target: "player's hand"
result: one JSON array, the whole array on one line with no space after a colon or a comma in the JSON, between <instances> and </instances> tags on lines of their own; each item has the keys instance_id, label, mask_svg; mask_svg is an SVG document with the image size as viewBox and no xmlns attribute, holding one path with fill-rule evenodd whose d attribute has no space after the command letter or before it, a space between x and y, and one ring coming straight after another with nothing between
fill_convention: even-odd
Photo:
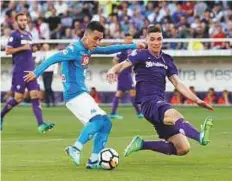
<instances>
[{"instance_id":1,"label":"player's hand","mask_svg":"<svg viewBox=\"0 0 232 181\"><path fill-rule=\"evenodd\" d=\"M199 99L196 103L197 105L203 108L213 111L214 110L213 107L204 101Z\"/></svg>"},{"instance_id":2,"label":"player's hand","mask_svg":"<svg viewBox=\"0 0 232 181\"><path fill-rule=\"evenodd\" d=\"M31 50L31 48L30 44L27 43L21 47L23 48L21 49L26 50Z\"/></svg>"},{"instance_id":3,"label":"player's hand","mask_svg":"<svg viewBox=\"0 0 232 181\"><path fill-rule=\"evenodd\" d=\"M143 42L139 42L138 44L137 42L137 49L145 49L147 45L145 45L147 44Z\"/></svg>"},{"instance_id":4,"label":"player's hand","mask_svg":"<svg viewBox=\"0 0 232 181\"><path fill-rule=\"evenodd\" d=\"M117 82L117 74L115 73L116 72L111 69L107 72L106 77L107 81L111 84L115 82Z\"/></svg>"},{"instance_id":5,"label":"player's hand","mask_svg":"<svg viewBox=\"0 0 232 181\"><path fill-rule=\"evenodd\" d=\"M23 78L25 82L28 82L33 80L36 79L36 76L34 72L32 71L23 71L27 73Z\"/></svg>"}]
</instances>

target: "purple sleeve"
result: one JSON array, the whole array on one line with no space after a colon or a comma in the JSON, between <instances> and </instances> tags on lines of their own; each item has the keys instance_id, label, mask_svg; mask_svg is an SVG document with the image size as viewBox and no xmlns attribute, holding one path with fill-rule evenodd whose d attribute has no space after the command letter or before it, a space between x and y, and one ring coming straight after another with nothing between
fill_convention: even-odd
<instances>
[{"instance_id":1,"label":"purple sleeve","mask_svg":"<svg viewBox=\"0 0 232 181\"><path fill-rule=\"evenodd\" d=\"M17 40L17 36L15 32L12 32L8 40L7 47L10 47L15 48L15 47Z\"/></svg>"},{"instance_id":2,"label":"purple sleeve","mask_svg":"<svg viewBox=\"0 0 232 181\"><path fill-rule=\"evenodd\" d=\"M170 77L175 74L178 75L178 71L176 65L175 65L173 60L171 57L168 62L168 68L167 73L167 77Z\"/></svg>"},{"instance_id":3,"label":"purple sleeve","mask_svg":"<svg viewBox=\"0 0 232 181\"><path fill-rule=\"evenodd\" d=\"M115 57L120 61L122 58L122 53L121 52L117 54L116 55Z\"/></svg>"},{"instance_id":4,"label":"purple sleeve","mask_svg":"<svg viewBox=\"0 0 232 181\"><path fill-rule=\"evenodd\" d=\"M134 65L138 63L139 63L140 59L141 60L139 52L138 51L140 50L134 50L131 52L132 53L128 55L128 61L129 61Z\"/></svg>"}]
</instances>

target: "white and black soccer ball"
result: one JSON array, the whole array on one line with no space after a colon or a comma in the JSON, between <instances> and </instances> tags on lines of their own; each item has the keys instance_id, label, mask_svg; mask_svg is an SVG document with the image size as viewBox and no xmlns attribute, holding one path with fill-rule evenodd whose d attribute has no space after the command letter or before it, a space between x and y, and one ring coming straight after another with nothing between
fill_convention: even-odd
<instances>
[{"instance_id":1,"label":"white and black soccer ball","mask_svg":"<svg viewBox=\"0 0 232 181\"><path fill-rule=\"evenodd\" d=\"M116 168L119 163L119 155L116 150L115 150L111 148L106 148L102 150L99 154L99 163L102 168L107 170L111 170L115 168Z\"/></svg>"}]
</instances>

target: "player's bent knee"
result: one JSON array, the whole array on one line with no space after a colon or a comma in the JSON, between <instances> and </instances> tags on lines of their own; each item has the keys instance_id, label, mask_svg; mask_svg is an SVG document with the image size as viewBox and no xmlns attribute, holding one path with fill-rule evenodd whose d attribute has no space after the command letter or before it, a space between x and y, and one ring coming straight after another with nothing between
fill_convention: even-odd
<instances>
[{"instance_id":1,"label":"player's bent knee","mask_svg":"<svg viewBox=\"0 0 232 181\"><path fill-rule=\"evenodd\" d=\"M19 93L15 94L14 98L18 104L19 103L22 102L24 98L23 94L17 94Z\"/></svg>"},{"instance_id":2,"label":"player's bent knee","mask_svg":"<svg viewBox=\"0 0 232 181\"><path fill-rule=\"evenodd\" d=\"M38 91L37 90L35 91L30 91L30 95L31 99L36 99L40 96L38 96Z\"/></svg>"},{"instance_id":3,"label":"player's bent knee","mask_svg":"<svg viewBox=\"0 0 232 181\"><path fill-rule=\"evenodd\" d=\"M177 110L173 109L169 109L165 112L164 117L163 123L167 125L174 125L177 120L181 118L184 118Z\"/></svg>"},{"instance_id":4,"label":"player's bent knee","mask_svg":"<svg viewBox=\"0 0 232 181\"><path fill-rule=\"evenodd\" d=\"M123 92L121 91L117 91L115 96L119 98L121 98L123 96Z\"/></svg>"},{"instance_id":5,"label":"player's bent knee","mask_svg":"<svg viewBox=\"0 0 232 181\"><path fill-rule=\"evenodd\" d=\"M183 156L188 154L190 151L190 146L187 146L177 149L177 153L179 156Z\"/></svg>"}]
</instances>

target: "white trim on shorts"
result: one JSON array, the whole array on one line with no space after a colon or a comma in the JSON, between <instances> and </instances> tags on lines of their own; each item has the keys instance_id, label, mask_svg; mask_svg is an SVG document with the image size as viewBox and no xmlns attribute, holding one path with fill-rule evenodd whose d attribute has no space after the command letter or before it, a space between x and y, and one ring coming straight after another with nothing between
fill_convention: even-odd
<instances>
[{"instance_id":1,"label":"white trim on shorts","mask_svg":"<svg viewBox=\"0 0 232 181\"><path fill-rule=\"evenodd\" d=\"M85 92L81 94L72 99L66 103L66 107L81 121L84 125L88 123L90 119L97 115L106 115L106 112L102 110L94 100L88 93Z\"/></svg>"}]
</instances>

